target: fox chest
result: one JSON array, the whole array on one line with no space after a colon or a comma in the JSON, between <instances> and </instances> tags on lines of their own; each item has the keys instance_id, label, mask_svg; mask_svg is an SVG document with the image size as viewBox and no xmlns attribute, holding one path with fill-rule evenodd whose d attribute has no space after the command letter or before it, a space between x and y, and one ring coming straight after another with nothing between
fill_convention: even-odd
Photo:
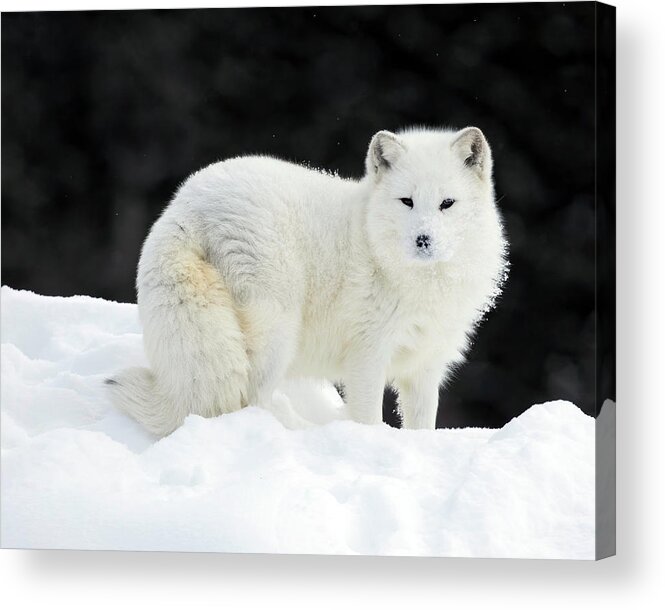
<instances>
[{"instance_id":1,"label":"fox chest","mask_svg":"<svg viewBox=\"0 0 665 610\"><path fill-rule=\"evenodd\" d=\"M390 336L386 337L386 343L390 356L387 368L389 377L397 376L402 372L410 372L418 370L428 365L441 350L446 342L446 327L443 317L424 312L410 312L411 315L405 315L398 319L390 330Z\"/></svg>"}]
</instances>

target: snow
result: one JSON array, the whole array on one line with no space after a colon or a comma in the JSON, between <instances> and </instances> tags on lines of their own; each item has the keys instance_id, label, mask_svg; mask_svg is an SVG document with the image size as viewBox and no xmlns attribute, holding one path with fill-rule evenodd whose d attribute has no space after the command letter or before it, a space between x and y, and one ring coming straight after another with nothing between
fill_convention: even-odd
<instances>
[{"instance_id":1,"label":"snow","mask_svg":"<svg viewBox=\"0 0 665 610\"><path fill-rule=\"evenodd\" d=\"M594 421L569 402L559 401L533 406L501 429L397 430L384 425L366 426L346 420L342 401L329 383L309 380L291 382L280 389L267 409L255 406L210 420L191 415L180 429L159 441L109 405L104 393L103 378L121 367L145 363L136 306L86 297L46 297L2 287L2 424L1 541L4 548L59 548L284 553L313 553L593 559L594 555Z\"/></svg>"}]
</instances>

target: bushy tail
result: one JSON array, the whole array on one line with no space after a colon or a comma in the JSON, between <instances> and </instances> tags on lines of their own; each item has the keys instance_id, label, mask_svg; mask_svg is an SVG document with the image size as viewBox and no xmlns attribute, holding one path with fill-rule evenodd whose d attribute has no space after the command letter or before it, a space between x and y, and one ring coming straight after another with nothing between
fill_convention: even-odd
<instances>
[{"instance_id":1,"label":"bushy tail","mask_svg":"<svg viewBox=\"0 0 665 610\"><path fill-rule=\"evenodd\" d=\"M187 413L166 404L167 398L159 391L154 374L147 368L134 367L120 371L111 378L106 379L105 383L114 406L142 424L148 431L161 437L169 434L181 425Z\"/></svg>"},{"instance_id":2,"label":"bushy tail","mask_svg":"<svg viewBox=\"0 0 665 610\"><path fill-rule=\"evenodd\" d=\"M144 245L137 278L139 312L143 329L144 347L150 368L131 368L121 371L106 381L111 397L117 407L141 423L150 431L161 436L168 434L180 426L189 414L211 417L237 410L247 404L249 363L245 337L234 302L224 280L215 266L208 262L202 249L194 244L180 225L171 226L163 216L154 227Z\"/></svg>"}]
</instances>

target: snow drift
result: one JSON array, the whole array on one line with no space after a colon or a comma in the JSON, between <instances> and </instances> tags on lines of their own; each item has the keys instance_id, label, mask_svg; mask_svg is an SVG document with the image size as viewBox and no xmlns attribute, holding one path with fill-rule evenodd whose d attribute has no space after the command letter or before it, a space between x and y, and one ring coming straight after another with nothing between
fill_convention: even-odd
<instances>
[{"instance_id":1,"label":"snow drift","mask_svg":"<svg viewBox=\"0 0 665 610\"><path fill-rule=\"evenodd\" d=\"M342 401L329 383L314 381L291 382L274 394L273 403L212 419L190 416L182 427L168 437L158 441L108 404L102 384L104 377L123 366L144 364L136 306L83 297L46 297L2 288L2 433L1 538L3 547L245 552L572 558L594 558L594 421L570 403L559 401L534 406L499 430L469 429L426 431L395 430L385 425L366 426L346 421Z\"/></svg>"}]
</instances>

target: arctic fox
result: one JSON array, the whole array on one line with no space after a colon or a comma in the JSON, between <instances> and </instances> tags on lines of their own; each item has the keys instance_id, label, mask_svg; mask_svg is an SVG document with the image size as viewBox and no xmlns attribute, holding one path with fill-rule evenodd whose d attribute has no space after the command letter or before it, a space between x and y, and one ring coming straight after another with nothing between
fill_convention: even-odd
<instances>
[{"instance_id":1,"label":"arctic fox","mask_svg":"<svg viewBox=\"0 0 665 610\"><path fill-rule=\"evenodd\" d=\"M382 421L382 396L387 383L396 389L404 427L434 429L440 388L452 366L462 361L474 328L496 298L505 269L506 241L494 197L491 149L479 128L469 127L462 130L407 129L396 134L382 130L372 137L366 158L366 172L361 180L346 179L266 156L238 157L211 165L189 176L152 228L142 249L137 276L138 306L150 368L129 368L106 380L115 404L158 436L171 433L191 413L209 417L268 401L282 378L300 376L323 378L343 383L349 415L358 422L374 424Z\"/></svg>"}]
</instances>

